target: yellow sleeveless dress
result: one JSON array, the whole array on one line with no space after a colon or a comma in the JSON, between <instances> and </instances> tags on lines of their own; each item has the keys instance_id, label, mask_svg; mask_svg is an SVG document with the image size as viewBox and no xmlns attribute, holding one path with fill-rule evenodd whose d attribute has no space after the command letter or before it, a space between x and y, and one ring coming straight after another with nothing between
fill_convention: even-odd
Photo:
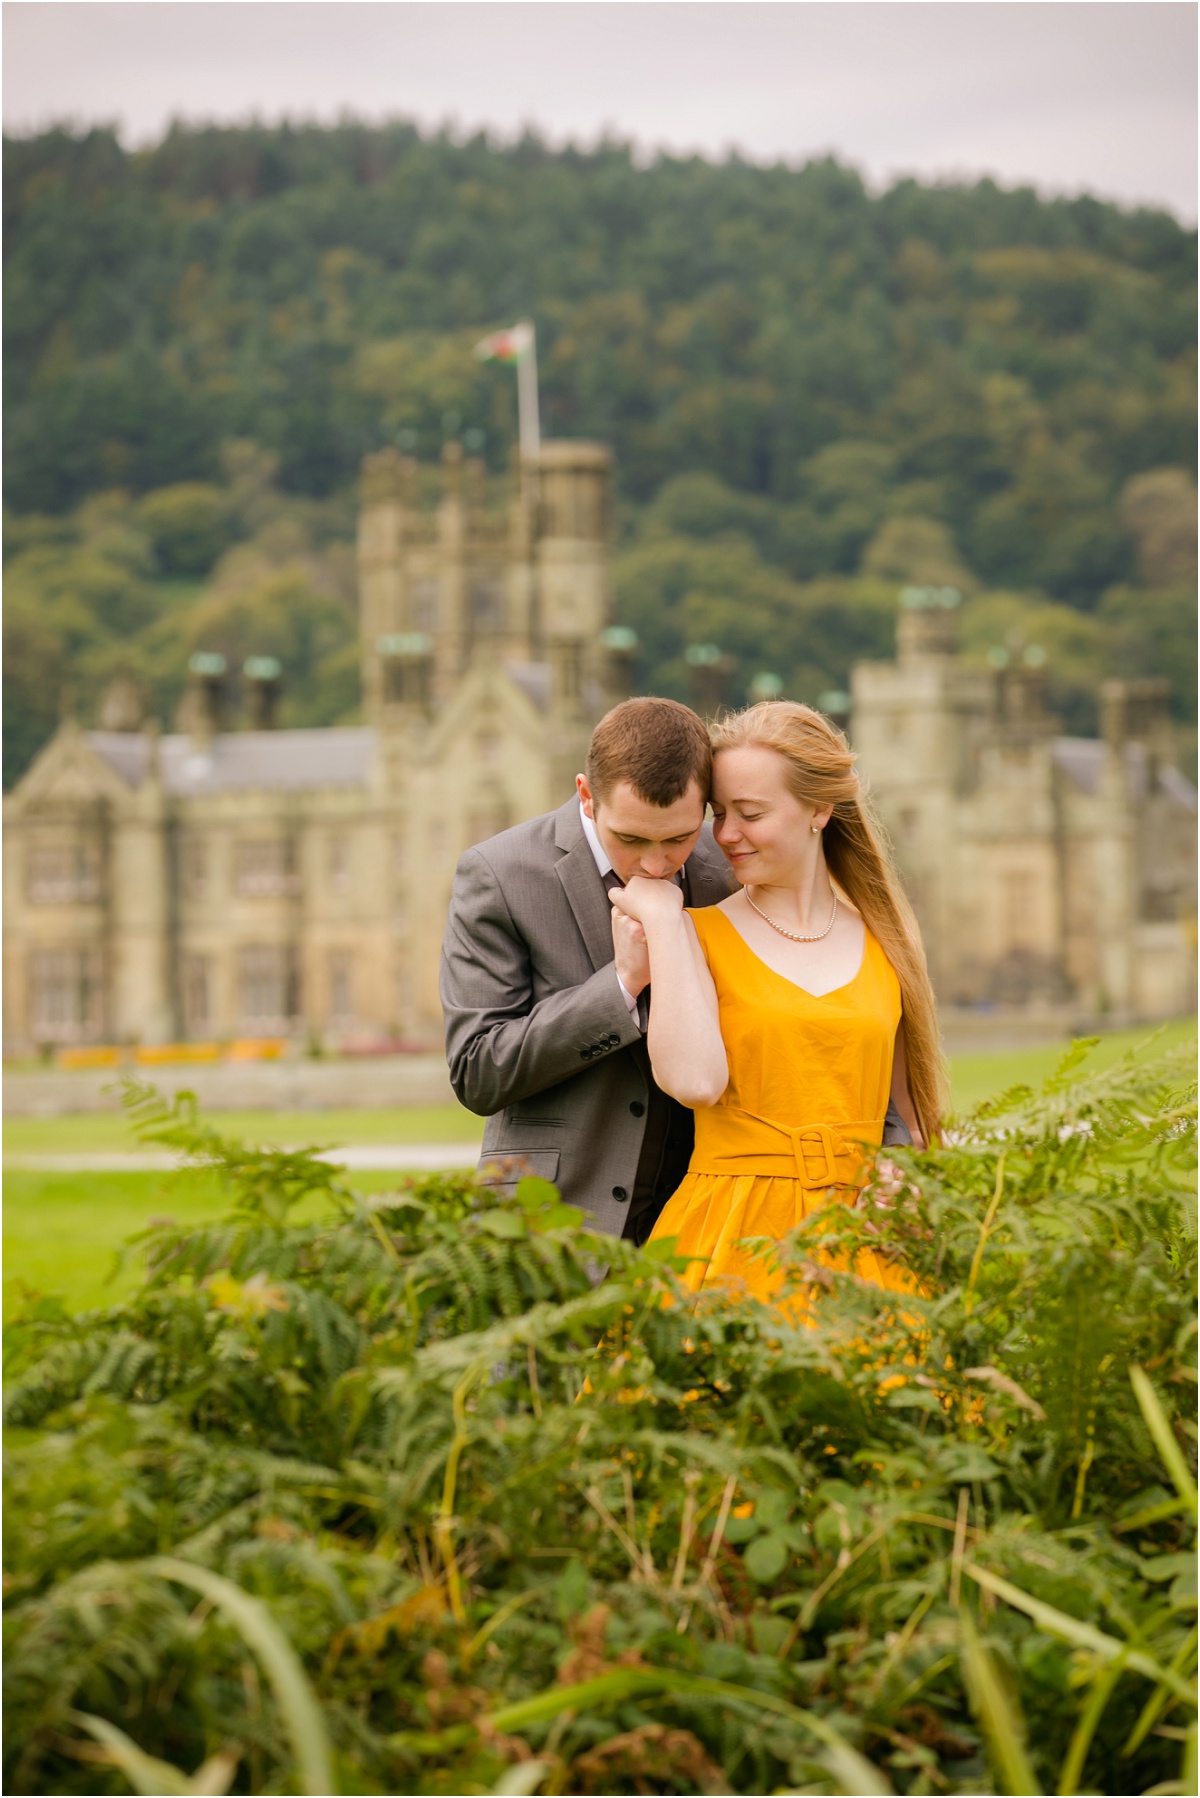
<instances>
[{"instance_id":1,"label":"yellow sleeveless dress","mask_svg":"<svg viewBox=\"0 0 1200 1798\"><path fill-rule=\"evenodd\" d=\"M768 1299L781 1280L766 1261L738 1248L742 1238L782 1238L819 1208L833 1201L852 1203L862 1179L863 1146L880 1144L890 1089L895 1037L901 1014L900 986L894 970L868 929L860 969L847 984L816 998L760 960L719 906L689 911L716 988L729 1070L729 1087L716 1105L695 1110L695 1147L684 1181L664 1207L651 1236L677 1239L677 1254L695 1258L683 1277L693 1290L722 1284ZM904 1267L866 1250L856 1258L855 1273L889 1290L914 1291L912 1277Z\"/></svg>"}]
</instances>

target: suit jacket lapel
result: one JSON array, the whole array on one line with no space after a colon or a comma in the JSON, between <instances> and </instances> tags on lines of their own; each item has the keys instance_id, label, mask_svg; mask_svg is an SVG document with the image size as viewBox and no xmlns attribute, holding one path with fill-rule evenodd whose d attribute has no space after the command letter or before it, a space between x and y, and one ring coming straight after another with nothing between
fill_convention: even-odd
<instances>
[{"instance_id":1,"label":"suit jacket lapel","mask_svg":"<svg viewBox=\"0 0 1200 1798\"><path fill-rule=\"evenodd\" d=\"M594 971L614 960L610 903L580 820L578 799L572 799L558 810L555 834L556 847L566 852L554 867L581 933Z\"/></svg>"}]
</instances>

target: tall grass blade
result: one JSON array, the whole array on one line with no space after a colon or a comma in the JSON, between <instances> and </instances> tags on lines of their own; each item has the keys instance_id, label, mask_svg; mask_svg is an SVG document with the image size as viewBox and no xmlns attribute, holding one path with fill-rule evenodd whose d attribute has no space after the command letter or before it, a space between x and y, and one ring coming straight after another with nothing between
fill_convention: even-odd
<instances>
[{"instance_id":1,"label":"tall grass blade","mask_svg":"<svg viewBox=\"0 0 1200 1798\"><path fill-rule=\"evenodd\" d=\"M110 1763L118 1767L141 1798L186 1798L195 1791L191 1781L181 1769L146 1753L123 1731L105 1719L91 1714L69 1711L68 1718L93 1737L103 1748Z\"/></svg>"},{"instance_id":2,"label":"tall grass blade","mask_svg":"<svg viewBox=\"0 0 1200 1798\"><path fill-rule=\"evenodd\" d=\"M840 1792L850 1798L879 1798L892 1793L894 1789L875 1766L849 1745L840 1742L824 1749L819 1758L829 1770Z\"/></svg>"},{"instance_id":3,"label":"tall grass blade","mask_svg":"<svg viewBox=\"0 0 1200 1798\"><path fill-rule=\"evenodd\" d=\"M1048 1633L1059 1636L1101 1656L1106 1660L1122 1659L1126 1666L1152 1680L1166 1685L1185 1701L1194 1706L1197 1694L1195 1688L1169 1668L1164 1668L1149 1656L1027 1594L1003 1579L967 1561L962 1570L985 1589L1032 1618Z\"/></svg>"},{"instance_id":4,"label":"tall grass blade","mask_svg":"<svg viewBox=\"0 0 1200 1798\"><path fill-rule=\"evenodd\" d=\"M196 1590L222 1610L261 1660L273 1690L290 1739L304 1793L322 1798L335 1794L330 1746L320 1707L295 1650L265 1606L234 1583L206 1568L170 1557L156 1557L141 1563L147 1571Z\"/></svg>"},{"instance_id":5,"label":"tall grass blade","mask_svg":"<svg viewBox=\"0 0 1200 1798\"><path fill-rule=\"evenodd\" d=\"M1195 1520L1197 1516L1197 1486L1188 1468L1157 1394L1143 1368L1134 1362L1129 1369L1130 1380L1148 1429L1177 1490Z\"/></svg>"},{"instance_id":6,"label":"tall grass blade","mask_svg":"<svg viewBox=\"0 0 1200 1798\"><path fill-rule=\"evenodd\" d=\"M554 1763L547 1760L532 1759L520 1762L508 1768L492 1788L493 1798L530 1798L542 1781L553 1769Z\"/></svg>"},{"instance_id":7,"label":"tall grass blade","mask_svg":"<svg viewBox=\"0 0 1200 1798\"><path fill-rule=\"evenodd\" d=\"M1123 1657L1109 1663L1098 1675L1094 1681L1086 1704L1075 1729L1063 1764L1057 1789L1059 1798L1068 1798L1077 1792L1093 1737L1109 1698L1124 1668Z\"/></svg>"},{"instance_id":8,"label":"tall grass blade","mask_svg":"<svg viewBox=\"0 0 1200 1798\"><path fill-rule=\"evenodd\" d=\"M1026 1752L1024 1720L1018 1706L1005 1690L997 1674L990 1652L980 1640L968 1611L964 1607L960 1612L960 1643L964 1676L972 1708L980 1721L1005 1792L1018 1795L1039 1795L1041 1790Z\"/></svg>"},{"instance_id":9,"label":"tall grass blade","mask_svg":"<svg viewBox=\"0 0 1200 1798\"><path fill-rule=\"evenodd\" d=\"M1123 1759L1134 1754L1157 1721L1167 1700L1168 1694L1166 1687L1160 1684L1150 1695L1128 1740L1121 1751ZM1198 1635L1197 1627L1193 1626L1188 1635L1184 1638L1170 1664L1170 1670L1178 1674L1196 1650Z\"/></svg>"}]
</instances>

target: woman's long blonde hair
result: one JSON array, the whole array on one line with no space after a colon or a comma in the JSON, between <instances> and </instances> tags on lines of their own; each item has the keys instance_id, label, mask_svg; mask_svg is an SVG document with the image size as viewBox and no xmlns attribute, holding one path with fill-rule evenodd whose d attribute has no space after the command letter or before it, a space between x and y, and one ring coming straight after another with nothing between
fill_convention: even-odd
<instances>
[{"instance_id":1,"label":"woman's long blonde hair","mask_svg":"<svg viewBox=\"0 0 1200 1798\"><path fill-rule=\"evenodd\" d=\"M843 734L818 712L797 702L765 700L739 713L728 715L711 728L714 755L725 749L752 745L770 748L785 758L787 787L796 799L810 808L833 807L823 834L825 858L833 879L862 916L896 972L901 988L908 1086L925 1141L935 1141L944 1108L945 1076L935 1002L918 925L892 860L886 837L867 799L854 764L856 759Z\"/></svg>"}]
</instances>

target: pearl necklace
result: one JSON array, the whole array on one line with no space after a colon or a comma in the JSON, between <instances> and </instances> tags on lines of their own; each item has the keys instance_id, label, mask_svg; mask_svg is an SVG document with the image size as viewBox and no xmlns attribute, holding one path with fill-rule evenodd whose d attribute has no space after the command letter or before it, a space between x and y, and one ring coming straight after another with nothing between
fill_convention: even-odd
<instances>
[{"instance_id":1,"label":"pearl necklace","mask_svg":"<svg viewBox=\"0 0 1200 1798\"><path fill-rule=\"evenodd\" d=\"M838 902L835 890L833 897L833 907L829 922L821 932L814 934L793 933L779 924L761 909L752 899L748 888L743 888L744 895L754 911L777 932L790 940L800 942L813 942L821 940L830 933L837 915Z\"/></svg>"}]
</instances>

